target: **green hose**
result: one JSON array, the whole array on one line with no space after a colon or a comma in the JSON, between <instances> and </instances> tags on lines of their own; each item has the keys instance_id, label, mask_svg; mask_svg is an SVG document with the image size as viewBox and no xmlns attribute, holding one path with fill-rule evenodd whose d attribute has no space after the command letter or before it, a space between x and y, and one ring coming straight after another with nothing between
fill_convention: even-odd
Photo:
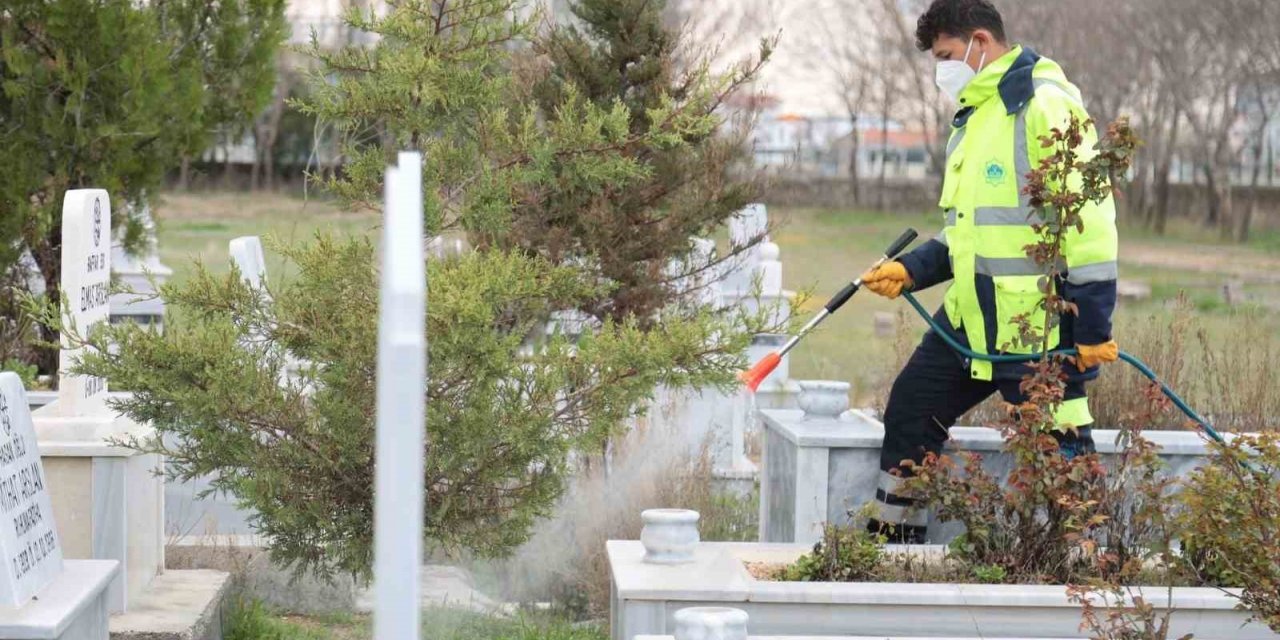
<instances>
[{"instance_id":1,"label":"green hose","mask_svg":"<svg viewBox=\"0 0 1280 640\"><path fill-rule=\"evenodd\" d=\"M996 363L1005 363L1028 362L1039 358L1039 354L1004 354L998 355L980 354L961 344L945 330L936 323L933 318L911 293L904 291L902 295L915 309L936 334L940 337L954 350L968 358ZM1164 395L1188 417L1200 426L1208 436L1220 443L1225 443L1223 437L1176 393L1157 377L1155 373L1141 360L1130 354L1120 350L1119 358L1132 366L1150 380L1159 385ZM1076 349L1065 349L1050 352L1051 355L1074 356L1078 353Z\"/></svg>"}]
</instances>

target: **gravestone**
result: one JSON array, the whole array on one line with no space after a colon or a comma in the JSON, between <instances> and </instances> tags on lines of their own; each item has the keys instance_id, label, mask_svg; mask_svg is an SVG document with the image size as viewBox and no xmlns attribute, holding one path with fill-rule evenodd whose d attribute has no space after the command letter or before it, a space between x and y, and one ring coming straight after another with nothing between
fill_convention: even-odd
<instances>
[{"instance_id":1,"label":"gravestone","mask_svg":"<svg viewBox=\"0 0 1280 640\"><path fill-rule=\"evenodd\" d=\"M112 246L111 264L113 273L121 285L121 290L110 295L110 318L113 323L125 321L162 328L165 306L164 301L157 296L157 287L165 283L174 272L160 261L157 249L154 223L149 206L144 204L137 216L144 230L144 244L136 254L125 250L122 238L118 233Z\"/></svg>"},{"instance_id":2,"label":"gravestone","mask_svg":"<svg viewBox=\"0 0 1280 640\"><path fill-rule=\"evenodd\" d=\"M722 486L741 493L750 492L759 473L750 455L755 450L760 430L757 409L794 407L799 388L788 378L788 356L782 362L753 395L736 388L731 394L712 389L664 388L658 390L651 407L652 415L665 422L678 424L695 454L706 448L715 476ZM764 312L770 324L781 326L790 316L791 294L783 289L783 277L779 246L767 239L768 217L764 204L749 205L728 220L731 251L755 243L712 268L702 269L717 260L715 242L694 237L688 263L674 263L667 269L673 274L691 270L695 275L676 281L677 291L693 293L692 300L699 304L726 309L740 309L748 316ZM747 361L752 363L784 344L788 336L772 334L757 334L745 353Z\"/></svg>"},{"instance_id":3,"label":"gravestone","mask_svg":"<svg viewBox=\"0 0 1280 640\"><path fill-rule=\"evenodd\" d=\"M114 561L64 561L61 543L55 525L52 503L38 449L36 434L24 388L18 376L10 372L0 372L0 637L11 639L50 638L61 640L106 640L108 631L106 594L108 584L118 571L119 563Z\"/></svg>"},{"instance_id":4,"label":"gravestone","mask_svg":"<svg viewBox=\"0 0 1280 640\"><path fill-rule=\"evenodd\" d=\"M883 338L893 337L896 333L897 329L897 318L893 313L887 312L875 312L873 315L874 330L875 336Z\"/></svg>"},{"instance_id":5,"label":"gravestone","mask_svg":"<svg viewBox=\"0 0 1280 640\"><path fill-rule=\"evenodd\" d=\"M111 270L111 218L109 196L103 189L68 190L64 201L61 246L61 289L67 301L66 316L74 332L87 337L96 325L108 320ZM68 373L87 347L74 347L64 331L59 360L60 377L58 399L59 414L67 416L83 416L104 413L107 384L104 379L88 376L75 376Z\"/></svg>"},{"instance_id":6,"label":"gravestone","mask_svg":"<svg viewBox=\"0 0 1280 640\"><path fill-rule=\"evenodd\" d=\"M733 248L743 247L765 235L768 228L767 210L764 204L754 203L748 205L728 220L730 243ZM760 244L745 250L735 259L724 282L725 289L736 292L752 290L759 257ZM767 241L767 236L762 239Z\"/></svg>"},{"instance_id":7,"label":"gravestone","mask_svg":"<svg viewBox=\"0 0 1280 640\"><path fill-rule=\"evenodd\" d=\"M266 269L264 255L260 238L256 236L246 236L236 238L230 241L229 248L231 258L237 267L243 279L254 289L259 289L263 287L266 281Z\"/></svg>"},{"instance_id":8,"label":"gravestone","mask_svg":"<svg viewBox=\"0 0 1280 640\"><path fill-rule=\"evenodd\" d=\"M879 467L884 434L884 423L860 410L843 411L838 417L810 415L815 404L801 397L801 403L811 410L761 410L765 431L761 464L760 541L814 544L821 536L823 523L847 526L855 523L851 515L873 499L890 479ZM951 456L962 450L979 454L984 471L996 478L1006 478L1016 462L1004 449L1005 441L998 428L951 426L945 449ZM1210 452L1204 436L1196 432L1180 430L1147 430L1142 434L1155 445L1170 477L1184 476L1204 464ZM945 545L964 532L960 523L942 523L934 512L928 515L929 542ZM1111 465L1120 453L1116 430L1094 429L1098 452L1105 464Z\"/></svg>"},{"instance_id":9,"label":"gravestone","mask_svg":"<svg viewBox=\"0 0 1280 640\"><path fill-rule=\"evenodd\" d=\"M0 373L0 603L19 608L48 584L62 571L63 557L53 519L53 511L39 455L36 435L21 382L14 373Z\"/></svg>"},{"instance_id":10,"label":"gravestone","mask_svg":"<svg viewBox=\"0 0 1280 640\"><path fill-rule=\"evenodd\" d=\"M111 209L108 194L99 188L67 191L63 209L60 286L66 300L57 399L32 413L61 548L66 558L116 560L121 564L107 592L111 611L123 611L163 568L163 479L154 474L161 466L161 457L110 444L114 440L151 437L153 430L121 416L107 406L108 381L90 376L72 375L71 370L90 347L77 346L74 336L85 337L109 318L111 259Z\"/></svg>"}]
</instances>

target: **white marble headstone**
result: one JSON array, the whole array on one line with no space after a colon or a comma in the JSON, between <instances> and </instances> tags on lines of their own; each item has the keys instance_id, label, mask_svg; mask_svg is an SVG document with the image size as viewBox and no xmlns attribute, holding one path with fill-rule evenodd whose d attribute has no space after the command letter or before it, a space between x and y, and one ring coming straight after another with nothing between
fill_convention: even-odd
<instances>
[{"instance_id":1,"label":"white marble headstone","mask_svg":"<svg viewBox=\"0 0 1280 640\"><path fill-rule=\"evenodd\" d=\"M767 210L763 204L756 203L748 205L728 220L728 227L731 247L735 249L745 246L758 238L765 236L768 228ZM759 245L743 251L736 259L726 263L727 272L724 279L725 287L730 290L743 291L753 288L759 258Z\"/></svg>"},{"instance_id":2,"label":"white marble headstone","mask_svg":"<svg viewBox=\"0 0 1280 640\"><path fill-rule=\"evenodd\" d=\"M230 241L230 255L244 279L252 288L257 289L262 287L266 279L266 266L260 238L256 236L237 237Z\"/></svg>"},{"instance_id":3,"label":"white marble headstone","mask_svg":"<svg viewBox=\"0 0 1280 640\"><path fill-rule=\"evenodd\" d=\"M11 372L0 372L0 604L19 608L62 572L62 553L53 518L53 513L25 391L18 376Z\"/></svg>"},{"instance_id":4,"label":"white marble headstone","mask_svg":"<svg viewBox=\"0 0 1280 640\"><path fill-rule=\"evenodd\" d=\"M68 302L66 320L80 336L88 336L95 324L108 321L109 309L112 242L110 201L106 191L98 189L69 190L64 197L61 258L61 288ZM58 401L59 413L69 416L84 416L103 413L107 386L105 379L88 376L72 376L67 373L79 360L83 348L71 348L65 335L59 361L60 376Z\"/></svg>"},{"instance_id":5,"label":"white marble headstone","mask_svg":"<svg viewBox=\"0 0 1280 640\"><path fill-rule=\"evenodd\" d=\"M768 225L766 205L759 203L754 203L747 206L729 219L729 229L731 242L736 245L743 245L758 237L762 236L767 231Z\"/></svg>"}]
</instances>

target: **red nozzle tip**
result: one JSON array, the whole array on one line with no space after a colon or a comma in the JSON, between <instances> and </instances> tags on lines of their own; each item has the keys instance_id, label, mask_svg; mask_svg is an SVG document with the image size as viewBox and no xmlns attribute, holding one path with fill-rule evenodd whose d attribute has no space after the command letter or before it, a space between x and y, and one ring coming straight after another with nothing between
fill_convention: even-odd
<instances>
[{"instance_id":1,"label":"red nozzle tip","mask_svg":"<svg viewBox=\"0 0 1280 640\"><path fill-rule=\"evenodd\" d=\"M768 377L781 362L781 355L775 351L767 355L748 370L739 374L738 378L754 393L762 382Z\"/></svg>"}]
</instances>

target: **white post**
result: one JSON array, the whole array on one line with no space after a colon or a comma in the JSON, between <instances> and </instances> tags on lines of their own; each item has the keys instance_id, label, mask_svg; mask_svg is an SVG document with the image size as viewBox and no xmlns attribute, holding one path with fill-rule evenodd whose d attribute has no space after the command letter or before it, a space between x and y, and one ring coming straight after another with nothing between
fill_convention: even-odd
<instances>
[{"instance_id":1,"label":"white post","mask_svg":"<svg viewBox=\"0 0 1280 640\"><path fill-rule=\"evenodd\" d=\"M422 561L424 494L426 339L425 334L426 283L423 247L421 157L418 153L399 153L398 167L389 167L386 173L378 345L375 506L374 633L375 640L403 640L420 638L419 572Z\"/></svg>"},{"instance_id":2,"label":"white post","mask_svg":"<svg viewBox=\"0 0 1280 640\"><path fill-rule=\"evenodd\" d=\"M243 280L253 289L261 289L266 281L266 269L264 255L260 238L256 236L245 236L232 239L229 244L229 254L239 270Z\"/></svg>"}]
</instances>

